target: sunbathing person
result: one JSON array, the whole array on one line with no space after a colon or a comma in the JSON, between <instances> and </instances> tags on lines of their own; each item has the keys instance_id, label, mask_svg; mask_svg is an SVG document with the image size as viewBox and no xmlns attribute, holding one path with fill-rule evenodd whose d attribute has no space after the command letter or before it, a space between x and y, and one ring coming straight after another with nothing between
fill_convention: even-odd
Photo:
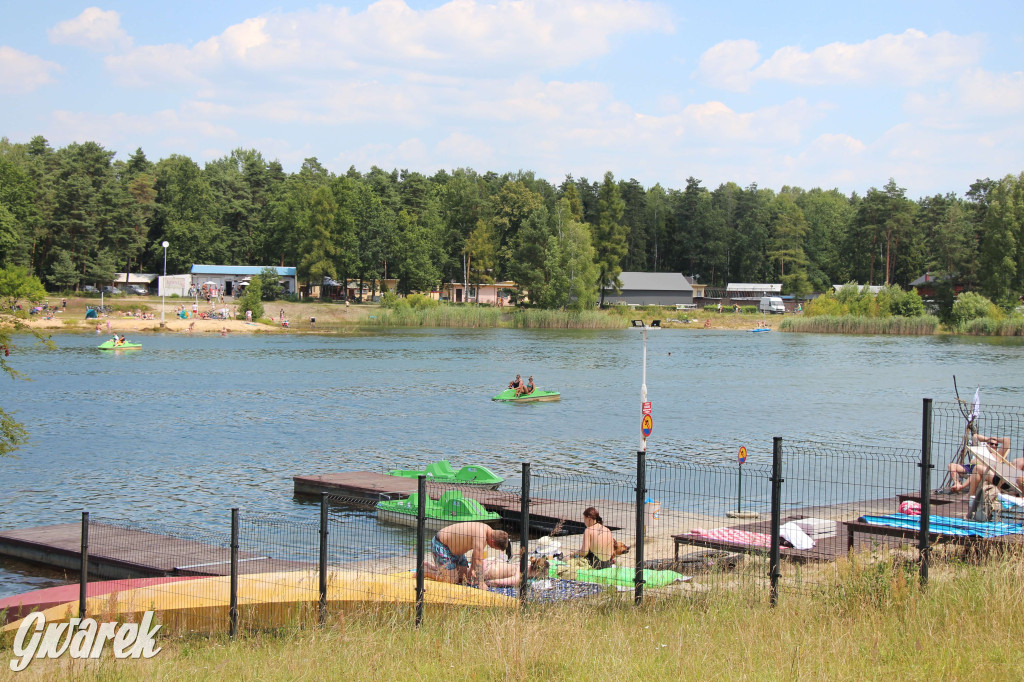
<instances>
[{"instance_id":1,"label":"sunbathing person","mask_svg":"<svg viewBox=\"0 0 1024 682\"><path fill-rule=\"evenodd\" d=\"M581 549L573 555L580 556L587 560L591 567L597 569L609 568L613 565L615 546L615 541L610 529L603 524L603 520L595 507L588 507L583 513L584 521L586 528L583 535L583 541Z\"/></svg>"},{"instance_id":2,"label":"sunbathing person","mask_svg":"<svg viewBox=\"0 0 1024 682\"><path fill-rule=\"evenodd\" d=\"M519 560L510 561L499 558L488 558L483 561L484 581L487 587L515 587L520 583ZM550 565L546 557L531 557L529 561L528 576L531 580L546 577ZM432 579L437 579L438 571L433 562L426 560L424 564L425 576ZM472 585L478 581L475 574L470 573L461 581L466 584Z\"/></svg>"},{"instance_id":3,"label":"sunbathing person","mask_svg":"<svg viewBox=\"0 0 1024 682\"><path fill-rule=\"evenodd\" d=\"M968 473L967 482L959 483L959 476L954 477L954 485L950 487L953 492L962 492L966 487L970 496L974 496L981 482L995 483L995 475L985 464L961 465L951 462L950 467L951 476L955 469L957 474ZM1014 467L1022 472L1015 480L1009 482L1024 490L1024 457L1010 461L1006 459L1010 448L1010 437L989 437L979 434L975 434L972 439L977 444L984 445L990 453ZM1001 481L997 487L1006 488L1005 482Z\"/></svg>"}]
</instances>

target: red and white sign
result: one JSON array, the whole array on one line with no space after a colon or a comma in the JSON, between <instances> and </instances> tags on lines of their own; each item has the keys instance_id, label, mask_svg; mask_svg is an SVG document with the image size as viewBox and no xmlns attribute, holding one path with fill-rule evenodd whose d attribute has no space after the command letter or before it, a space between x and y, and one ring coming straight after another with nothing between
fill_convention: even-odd
<instances>
[{"instance_id":1,"label":"red and white sign","mask_svg":"<svg viewBox=\"0 0 1024 682\"><path fill-rule=\"evenodd\" d=\"M642 402L642 415L650 415L652 412L652 402Z\"/></svg>"}]
</instances>

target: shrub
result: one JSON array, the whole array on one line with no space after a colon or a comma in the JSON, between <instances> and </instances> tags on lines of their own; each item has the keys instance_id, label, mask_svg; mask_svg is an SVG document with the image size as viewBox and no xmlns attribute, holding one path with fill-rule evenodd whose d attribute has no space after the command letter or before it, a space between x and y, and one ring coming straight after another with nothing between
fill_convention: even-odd
<instances>
[{"instance_id":1,"label":"shrub","mask_svg":"<svg viewBox=\"0 0 1024 682\"><path fill-rule=\"evenodd\" d=\"M414 293L406 297L406 300L411 308L415 310L424 310L436 307L440 305L438 301L424 294Z\"/></svg>"},{"instance_id":2,"label":"shrub","mask_svg":"<svg viewBox=\"0 0 1024 682\"><path fill-rule=\"evenodd\" d=\"M959 327L972 320L985 317L990 317L998 320L1004 317L996 305L980 294L972 292L963 292L957 298L953 305L951 313L951 321L954 325Z\"/></svg>"}]
</instances>

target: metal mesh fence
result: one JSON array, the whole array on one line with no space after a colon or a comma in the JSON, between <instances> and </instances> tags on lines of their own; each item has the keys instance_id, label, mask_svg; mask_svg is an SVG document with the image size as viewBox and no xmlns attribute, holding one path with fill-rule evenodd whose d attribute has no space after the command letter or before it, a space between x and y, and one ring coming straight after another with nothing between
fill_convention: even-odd
<instances>
[{"instance_id":1,"label":"metal mesh fence","mask_svg":"<svg viewBox=\"0 0 1024 682\"><path fill-rule=\"evenodd\" d=\"M783 442L783 477L780 528L781 544L780 589L800 589L823 583L835 577L837 562L848 557L849 553L899 548L911 540L884 534L888 526L872 526L869 522L892 515L899 515L902 501L920 501L920 452L903 449L878 448L831 444ZM910 515L903 514L903 519L911 519Z\"/></svg>"},{"instance_id":2,"label":"metal mesh fence","mask_svg":"<svg viewBox=\"0 0 1024 682\"><path fill-rule=\"evenodd\" d=\"M116 620L140 622L146 611L156 611L156 620L169 632L189 632L212 633L225 631L228 621L231 561L229 515L225 513L225 532L217 533L180 524L142 524L124 519L91 517L88 528L89 577L91 581L86 612L96 620Z\"/></svg>"},{"instance_id":3,"label":"metal mesh fence","mask_svg":"<svg viewBox=\"0 0 1024 682\"><path fill-rule=\"evenodd\" d=\"M743 584L762 584L767 576L768 531L770 496L769 483L770 467L758 464L720 465L680 461L648 463L647 472L646 517L648 525L645 535L646 568L674 571L688 578L692 589L728 588Z\"/></svg>"},{"instance_id":4,"label":"metal mesh fence","mask_svg":"<svg viewBox=\"0 0 1024 682\"><path fill-rule=\"evenodd\" d=\"M351 495L324 495L304 501L309 516L302 522L256 511L225 510L223 530L212 531L181 524L141 524L123 519L92 517L82 543L88 556L88 613L96 618L138 621L151 609L167 632L233 633L332 622L354 608L381 607L417 620L439 606L468 605L514 608L522 602L597 602L603 599L668 598L698 592L753 587L756 594L813 590L839 579L844 563L861 557L911 562L944 557L965 544L1024 547L1024 510L999 507L987 523L966 520L974 496L949 490L951 465L974 463L970 447L1004 447L981 438L1003 438L1013 468L1012 443L1024 443L1024 412L990 405L976 415L957 403L934 405L931 423L931 468L922 481L922 453L916 450L777 440L775 463L712 464L667 456L637 459L638 466L611 478L524 470L525 477L495 486L423 482L424 493L383 495L355 486ZM509 537L508 554L480 544L461 568L451 555L465 554L474 544L449 529L439 550L440 530L465 521L479 521ZM56 545L74 562L75 530L70 523L53 531ZM416 490L416 479L395 489Z\"/></svg>"}]
</instances>

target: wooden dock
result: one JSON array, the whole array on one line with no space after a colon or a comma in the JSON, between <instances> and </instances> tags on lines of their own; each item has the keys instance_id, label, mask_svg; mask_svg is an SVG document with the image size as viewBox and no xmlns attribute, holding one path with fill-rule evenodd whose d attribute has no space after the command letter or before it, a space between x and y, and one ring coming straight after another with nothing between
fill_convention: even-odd
<instances>
[{"instance_id":1,"label":"wooden dock","mask_svg":"<svg viewBox=\"0 0 1024 682\"><path fill-rule=\"evenodd\" d=\"M295 496L318 496L323 493L364 503L373 504L383 499L405 497L417 491L418 480L366 471L358 471L293 477ZM634 529L636 504L600 499L569 501L530 497L530 527L533 532L550 533L556 525L561 524L562 533L573 534L583 533L584 527L582 513L588 507L593 506L599 510L607 526L613 530ZM462 486L435 483L427 481L427 493L436 500L446 490L457 489L479 502L489 511L500 513L502 519L516 524L520 518L520 494L498 490L482 489L478 486Z\"/></svg>"},{"instance_id":2,"label":"wooden dock","mask_svg":"<svg viewBox=\"0 0 1024 682\"><path fill-rule=\"evenodd\" d=\"M89 578L104 579L139 578L169 576L213 576L230 574L230 549L205 543L94 522L89 525ZM72 523L0 532L0 555L77 573L81 566L81 523ZM274 571L297 570L315 565L309 563L279 560L246 552L238 552L240 573L258 573Z\"/></svg>"}]
</instances>

